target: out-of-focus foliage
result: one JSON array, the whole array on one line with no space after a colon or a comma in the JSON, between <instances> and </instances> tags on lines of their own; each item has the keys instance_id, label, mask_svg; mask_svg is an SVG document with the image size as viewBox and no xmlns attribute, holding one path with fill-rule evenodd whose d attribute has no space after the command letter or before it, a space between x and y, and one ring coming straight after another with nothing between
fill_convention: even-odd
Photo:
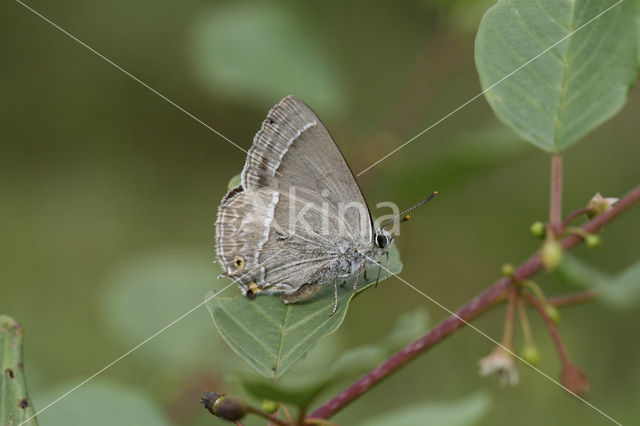
<instances>
[{"instance_id":1,"label":"out-of-focus foliage","mask_svg":"<svg viewBox=\"0 0 640 426\"><path fill-rule=\"evenodd\" d=\"M475 425L486 415L491 403L491 398L486 392L479 392L456 401L448 401L432 402L404 407L395 408L377 416L368 419L360 424L370 426L384 426L388 425L401 426L412 426L420 424L428 425L451 426L460 426Z\"/></svg>"},{"instance_id":2,"label":"out-of-focus foliage","mask_svg":"<svg viewBox=\"0 0 640 426\"><path fill-rule=\"evenodd\" d=\"M294 304L284 304L278 297L258 295L253 301L239 294L235 297L207 295L205 299L215 324L224 339L235 352L244 359L257 371L265 377L276 378L280 377L296 364L317 342L320 338L337 330L344 320L349 305L356 296L375 284L379 268L376 264L366 267L367 277L362 272L358 286L358 293L354 295L352 288L355 277L349 278L344 286L338 288L338 306L334 315L330 316L334 303L334 292L333 283L326 283L320 291L310 300ZM391 273L399 273L403 267L396 247L391 245L388 268ZM380 281L384 280L390 276L381 270Z\"/></svg>"},{"instance_id":3,"label":"out-of-focus foliage","mask_svg":"<svg viewBox=\"0 0 640 426\"><path fill-rule=\"evenodd\" d=\"M20 325L10 317L0 313L0 426L23 424L30 426L37 426L37 419L33 418L35 412L31 401L28 395L23 363L23 331Z\"/></svg>"},{"instance_id":4,"label":"out-of-focus foliage","mask_svg":"<svg viewBox=\"0 0 640 426\"><path fill-rule=\"evenodd\" d=\"M321 109L332 111L344 107L349 98L348 89L326 49L303 24L295 13L283 3L234 3L216 6L198 16L193 29L193 54L194 68L204 87L219 95L224 95L232 99L244 99L262 104L273 103L287 94L292 94Z\"/></svg>"},{"instance_id":5,"label":"out-of-focus foliage","mask_svg":"<svg viewBox=\"0 0 640 426\"><path fill-rule=\"evenodd\" d=\"M101 379L98 379L83 386L81 392L77 392L72 398L63 399L47 410L39 423L43 426L83 426L144 425L167 426L171 424L158 404L143 392L132 387ZM59 385L49 389L41 394L39 404L45 404L54 400L78 383L69 381L63 385Z\"/></svg>"},{"instance_id":6,"label":"out-of-focus foliage","mask_svg":"<svg viewBox=\"0 0 640 426\"><path fill-rule=\"evenodd\" d=\"M567 2L552 0L533 2L529 0L499 0L485 15L478 30L475 55L481 83L487 99L500 119L511 126L522 137L545 151L562 151L621 109L626 101L629 90L636 80L638 67L638 33L635 1L622 2L606 12L615 3L608 0ZM542 53L553 46L546 54Z\"/></svg>"},{"instance_id":7,"label":"out-of-focus foliage","mask_svg":"<svg viewBox=\"0 0 640 426\"><path fill-rule=\"evenodd\" d=\"M172 248L163 250L159 249L133 256L114 268L106 280L105 291L99 296L104 322L115 336L121 339L127 348L136 345L198 304L200 296L210 289L220 271L201 250ZM172 339L159 339L153 342L153 349L149 350L144 362L149 358L153 358L155 362L161 362L164 368L177 372L181 366L192 365L197 362L202 364L212 358L223 343L212 335L209 329L191 326L179 328L179 345Z\"/></svg>"},{"instance_id":8,"label":"out-of-focus foliage","mask_svg":"<svg viewBox=\"0 0 640 426\"><path fill-rule=\"evenodd\" d=\"M558 276L566 283L597 291L601 296L601 300L612 308L628 309L637 305L640 300L640 262L634 263L615 276L611 276L584 262L574 256L567 254L558 269Z\"/></svg>"}]
</instances>

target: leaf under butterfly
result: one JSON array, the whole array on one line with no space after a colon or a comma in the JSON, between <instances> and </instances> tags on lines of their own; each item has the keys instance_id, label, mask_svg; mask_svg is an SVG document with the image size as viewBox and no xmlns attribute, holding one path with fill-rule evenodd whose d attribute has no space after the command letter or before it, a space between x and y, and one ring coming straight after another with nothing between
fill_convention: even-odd
<instances>
[{"instance_id":1,"label":"leaf under butterfly","mask_svg":"<svg viewBox=\"0 0 640 426\"><path fill-rule=\"evenodd\" d=\"M266 399L295 405L299 407L307 407L326 389L352 377L359 376L372 369L401 347L407 345L427 332L429 319L425 309L418 310L402 314L386 337L380 339L374 344L360 346L343 351L330 361L324 360L312 366L302 364L305 370L297 369L296 374L277 381L270 380L254 375L243 374L238 378L245 391L258 400Z\"/></svg>"},{"instance_id":2,"label":"leaf under butterfly","mask_svg":"<svg viewBox=\"0 0 640 426\"><path fill-rule=\"evenodd\" d=\"M546 152L561 152L617 112L625 103L629 90L637 78L638 62L638 38L637 1L623 1L616 5L616 0L581 0L569 1L547 0L499 0L484 16L479 27L475 44L475 58L482 88L486 91L485 96L499 118L513 128L520 136Z\"/></svg>"},{"instance_id":3,"label":"leaf under butterfly","mask_svg":"<svg viewBox=\"0 0 640 426\"><path fill-rule=\"evenodd\" d=\"M275 295L258 296L252 301L240 294L235 286L219 296L212 297L211 293L205 296L206 304L221 335L231 348L260 374L269 378L278 378L291 369L323 337L337 330L344 320L349 304L361 293L375 284L379 266L371 265L367 269L367 278L361 273L358 293L354 296L352 288L354 276L347 280L346 284L338 289L338 308L334 315L330 316L334 301L333 283L326 283L318 293L309 300L293 304L285 304ZM400 273L402 266L398 250L392 245L390 252L388 269L393 273ZM387 278L385 271L381 271L380 282ZM236 292L236 296L228 297L232 292Z\"/></svg>"}]
</instances>

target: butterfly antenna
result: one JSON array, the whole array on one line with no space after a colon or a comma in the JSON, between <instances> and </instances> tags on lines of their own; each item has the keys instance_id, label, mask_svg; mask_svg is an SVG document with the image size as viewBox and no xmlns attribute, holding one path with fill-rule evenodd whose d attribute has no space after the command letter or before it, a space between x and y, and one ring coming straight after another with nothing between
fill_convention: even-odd
<instances>
[{"instance_id":1,"label":"butterfly antenna","mask_svg":"<svg viewBox=\"0 0 640 426\"><path fill-rule=\"evenodd\" d=\"M423 200L415 205L407 209L390 219L381 226L380 229L383 229L390 224L407 213L423 205L429 201L438 194L438 191L435 191ZM408 220L408 218L405 219Z\"/></svg>"}]
</instances>

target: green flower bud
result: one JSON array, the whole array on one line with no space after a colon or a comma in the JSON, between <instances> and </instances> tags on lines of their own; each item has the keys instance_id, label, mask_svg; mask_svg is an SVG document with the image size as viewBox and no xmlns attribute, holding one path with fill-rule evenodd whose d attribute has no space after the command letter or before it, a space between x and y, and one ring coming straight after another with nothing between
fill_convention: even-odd
<instances>
[{"instance_id":1,"label":"green flower bud","mask_svg":"<svg viewBox=\"0 0 640 426\"><path fill-rule=\"evenodd\" d=\"M539 238L543 238L546 234L546 229L545 225L541 222L540 221L536 221L531 225L530 230L531 234L536 237Z\"/></svg>"},{"instance_id":2,"label":"green flower bud","mask_svg":"<svg viewBox=\"0 0 640 426\"><path fill-rule=\"evenodd\" d=\"M560 321L560 315L559 311L552 305L548 304L545 306L545 310L547 314L553 322L554 324L558 325Z\"/></svg>"},{"instance_id":3,"label":"green flower bud","mask_svg":"<svg viewBox=\"0 0 640 426\"><path fill-rule=\"evenodd\" d=\"M601 239L598 235L590 234L586 236L585 237L585 242L588 247L592 249L596 249L600 247L601 245Z\"/></svg>"},{"instance_id":4,"label":"green flower bud","mask_svg":"<svg viewBox=\"0 0 640 426\"><path fill-rule=\"evenodd\" d=\"M278 409L278 405L275 401L267 400L263 400L262 405L262 410L270 414L274 413Z\"/></svg>"},{"instance_id":5,"label":"green flower bud","mask_svg":"<svg viewBox=\"0 0 640 426\"><path fill-rule=\"evenodd\" d=\"M536 346L525 346L522 351L520 355L522 359L523 359L527 362L533 365L537 365L540 359L540 353Z\"/></svg>"},{"instance_id":6,"label":"green flower bud","mask_svg":"<svg viewBox=\"0 0 640 426\"><path fill-rule=\"evenodd\" d=\"M557 241L553 240L548 240L543 246L541 252L541 259L544 267L549 271L553 270L559 265L562 260L563 256L563 248Z\"/></svg>"},{"instance_id":7,"label":"green flower bud","mask_svg":"<svg viewBox=\"0 0 640 426\"><path fill-rule=\"evenodd\" d=\"M501 270L502 275L508 277L513 277L515 270L514 266L512 264L506 263L507 264L502 265Z\"/></svg>"}]
</instances>

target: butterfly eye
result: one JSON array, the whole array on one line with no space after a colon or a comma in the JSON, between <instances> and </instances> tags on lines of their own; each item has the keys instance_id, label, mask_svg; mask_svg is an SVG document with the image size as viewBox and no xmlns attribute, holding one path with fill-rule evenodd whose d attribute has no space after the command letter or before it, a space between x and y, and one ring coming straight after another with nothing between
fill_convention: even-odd
<instances>
[{"instance_id":1,"label":"butterfly eye","mask_svg":"<svg viewBox=\"0 0 640 426\"><path fill-rule=\"evenodd\" d=\"M388 244L389 242L387 236L386 236L382 234L378 234L377 236L376 234L376 245L381 248L385 248Z\"/></svg>"},{"instance_id":2,"label":"butterfly eye","mask_svg":"<svg viewBox=\"0 0 640 426\"><path fill-rule=\"evenodd\" d=\"M233 267L234 265L235 269L240 270L244 268L246 263L245 258L241 256L235 256L233 260Z\"/></svg>"}]
</instances>

